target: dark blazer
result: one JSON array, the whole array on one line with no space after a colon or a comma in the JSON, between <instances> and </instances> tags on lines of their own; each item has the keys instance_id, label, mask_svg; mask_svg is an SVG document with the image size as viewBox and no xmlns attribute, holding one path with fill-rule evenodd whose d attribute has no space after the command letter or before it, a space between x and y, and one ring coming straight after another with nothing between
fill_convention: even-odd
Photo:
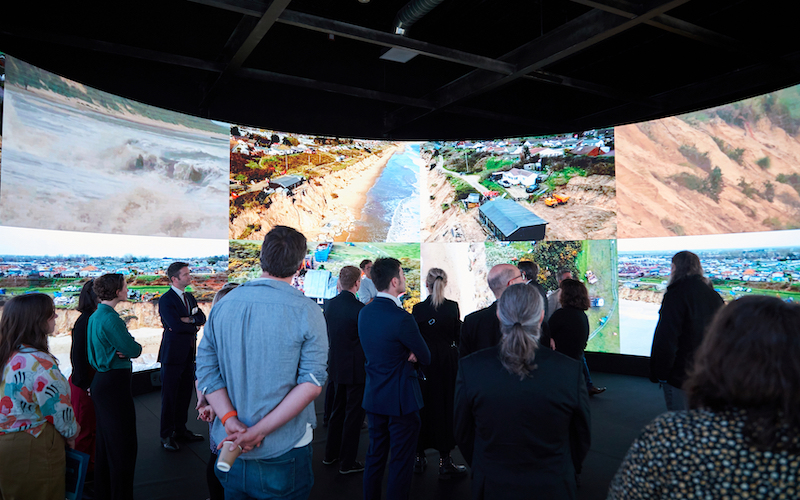
<instances>
[{"instance_id":1,"label":"dark blazer","mask_svg":"<svg viewBox=\"0 0 800 500\"><path fill-rule=\"evenodd\" d=\"M461 331L461 340L459 344L459 356L463 357L481 350L498 345L502 337L499 320L497 316L497 301L488 307L474 312L465 317ZM540 346L550 349L550 330L546 321L542 321L541 334L539 340Z\"/></svg>"},{"instance_id":2,"label":"dark blazer","mask_svg":"<svg viewBox=\"0 0 800 500\"><path fill-rule=\"evenodd\" d=\"M368 412L392 416L402 416L419 410L423 405L418 379L418 374L408 357L411 352L415 354L419 363L423 365L429 365L431 358L430 352L411 314L396 305L391 299L379 296L361 310L358 321L358 329L361 342L366 359L366 384L362 407Z\"/></svg>"},{"instance_id":3,"label":"dark blazer","mask_svg":"<svg viewBox=\"0 0 800 500\"><path fill-rule=\"evenodd\" d=\"M665 380L672 386L680 388L687 376L687 371L693 361L693 357L704 336L705 330L723 303L718 293L699 275L693 275L680 280L668 286L659 312L660 316L654 335L650 361L651 371L651 379L655 381Z\"/></svg>"},{"instance_id":4,"label":"dark blazer","mask_svg":"<svg viewBox=\"0 0 800 500\"><path fill-rule=\"evenodd\" d=\"M200 308L194 316L195 324L183 323L179 318L192 316L190 312L198 303L191 294L186 292L187 299L189 304L189 310L175 291L171 288L162 295L158 303L159 312L164 330L161 345L159 350L158 359L162 364L181 364L190 359L194 359L196 348L196 334L198 330L206 321L206 316Z\"/></svg>"},{"instance_id":5,"label":"dark blazer","mask_svg":"<svg viewBox=\"0 0 800 500\"><path fill-rule=\"evenodd\" d=\"M366 361L359 337L358 330L358 320L359 312L364 308L364 304L359 301L354 294L348 291L343 291L328 302L324 310L330 347L328 370L330 379L337 384L364 384L366 375L364 366Z\"/></svg>"},{"instance_id":6,"label":"dark blazer","mask_svg":"<svg viewBox=\"0 0 800 500\"><path fill-rule=\"evenodd\" d=\"M575 471L579 472L590 445L590 420L589 399L581 363L548 349L538 349L534 363L539 367L523 380L507 371L500 362L498 347L487 349L461 359L456 385L455 408L455 435L462 453L473 469L473 499L527 499L531 498L574 499L576 495Z\"/></svg>"},{"instance_id":7,"label":"dark blazer","mask_svg":"<svg viewBox=\"0 0 800 500\"><path fill-rule=\"evenodd\" d=\"M587 315L583 310L572 307L562 307L554 312L548 322L553 340L554 339L557 351L579 361L583 358L585 349L588 341L589 329L590 328Z\"/></svg>"}]
</instances>

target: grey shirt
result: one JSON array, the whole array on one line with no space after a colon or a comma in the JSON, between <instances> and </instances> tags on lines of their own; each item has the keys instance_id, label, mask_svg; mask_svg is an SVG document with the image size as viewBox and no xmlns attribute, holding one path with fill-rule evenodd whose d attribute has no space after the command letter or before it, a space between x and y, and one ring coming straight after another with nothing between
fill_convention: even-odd
<instances>
[{"instance_id":1,"label":"grey shirt","mask_svg":"<svg viewBox=\"0 0 800 500\"><path fill-rule=\"evenodd\" d=\"M206 324L197 355L197 376L200 390L207 394L225 387L241 422L249 427L255 424L276 407L295 386L307 381L321 387L327 379L328 343L324 316L317 305L287 283L270 279L256 279L233 290L215 305ZM289 451L303 438L308 424L317 426L313 401L293 419L266 437L260 446L241 456L242 459L265 459L277 457ZM227 435L218 417L213 423L211 438L219 444Z\"/></svg>"},{"instance_id":2,"label":"grey shirt","mask_svg":"<svg viewBox=\"0 0 800 500\"><path fill-rule=\"evenodd\" d=\"M358 297L361 302L365 304L369 303L373 299L377 296L377 290L373 282L370 278L364 277L361 281L360 287L358 291Z\"/></svg>"}]
</instances>

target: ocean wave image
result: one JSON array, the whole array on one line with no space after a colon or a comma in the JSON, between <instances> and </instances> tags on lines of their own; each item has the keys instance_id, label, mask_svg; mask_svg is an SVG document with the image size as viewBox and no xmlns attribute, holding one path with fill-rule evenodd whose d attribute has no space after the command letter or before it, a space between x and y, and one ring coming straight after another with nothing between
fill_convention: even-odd
<instances>
[{"instance_id":1,"label":"ocean wave image","mask_svg":"<svg viewBox=\"0 0 800 500\"><path fill-rule=\"evenodd\" d=\"M42 88L29 87L10 78L5 93L5 121L0 198L0 220L5 225L76 231L201 238L226 238L227 234L229 150L228 127L205 120L205 128L194 128L195 117L187 117L188 126L180 121L183 115L158 109L159 118L151 118L125 106L124 99L110 96L123 104L113 108L102 108L86 101ZM175 114L175 120L164 119Z\"/></svg>"}]
</instances>

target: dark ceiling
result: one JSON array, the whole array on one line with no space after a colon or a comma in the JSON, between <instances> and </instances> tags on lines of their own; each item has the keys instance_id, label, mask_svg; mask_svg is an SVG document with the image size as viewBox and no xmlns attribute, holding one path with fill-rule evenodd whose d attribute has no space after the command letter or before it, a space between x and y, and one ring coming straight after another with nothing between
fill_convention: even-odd
<instances>
[{"instance_id":1,"label":"dark ceiling","mask_svg":"<svg viewBox=\"0 0 800 500\"><path fill-rule=\"evenodd\" d=\"M356 0L243 0L143 1L131 2L24 4L18 15L5 8L0 24L0 50L27 62L94 87L154 105L227 122L303 133L376 138L419 139L489 138L569 132L640 121L708 107L800 83L800 51L795 38L800 2L768 2L752 0L659 0L648 2L621 0L411 0L423 13L406 20L405 36L394 34L394 20L409 0L373 0L365 5ZM383 60L379 57L392 46L418 54L406 63Z\"/></svg>"}]
</instances>

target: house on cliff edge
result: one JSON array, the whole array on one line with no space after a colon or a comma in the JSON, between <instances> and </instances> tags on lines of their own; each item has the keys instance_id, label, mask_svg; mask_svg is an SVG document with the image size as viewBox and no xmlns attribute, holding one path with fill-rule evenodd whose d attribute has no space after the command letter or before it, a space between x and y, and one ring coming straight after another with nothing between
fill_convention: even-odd
<instances>
[{"instance_id":1,"label":"house on cliff edge","mask_svg":"<svg viewBox=\"0 0 800 500\"><path fill-rule=\"evenodd\" d=\"M479 209L479 217L481 222L491 234L501 241L539 241L544 239L547 222L542 219L532 212L514 201L503 199L498 199L483 204Z\"/></svg>"}]
</instances>

